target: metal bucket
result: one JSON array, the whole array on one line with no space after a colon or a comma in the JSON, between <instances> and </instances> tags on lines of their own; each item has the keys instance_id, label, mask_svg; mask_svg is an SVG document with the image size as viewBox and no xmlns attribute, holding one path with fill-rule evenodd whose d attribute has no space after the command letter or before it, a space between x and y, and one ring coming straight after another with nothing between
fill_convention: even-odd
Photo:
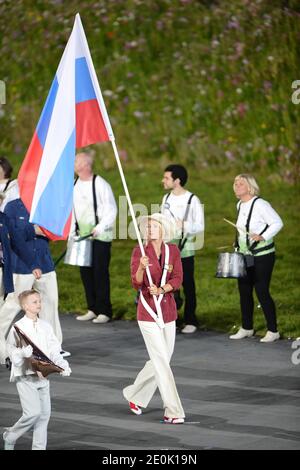
<instances>
[{"instance_id":1,"label":"metal bucket","mask_svg":"<svg viewBox=\"0 0 300 470\"><path fill-rule=\"evenodd\" d=\"M216 278L241 278L246 276L247 274L246 268L245 261L243 254L236 252L232 253L220 253L218 258Z\"/></svg>"},{"instance_id":2,"label":"metal bucket","mask_svg":"<svg viewBox=\"0 0 300 470\"><path fill-rule=\"evenodd\" d=\"M64 263L66 264L84 267L92 267L92 258L93 240L87 238L82 240L81 237L74 237L68 241L66 254L64 258Z\"/></svg>"}]
</instances>

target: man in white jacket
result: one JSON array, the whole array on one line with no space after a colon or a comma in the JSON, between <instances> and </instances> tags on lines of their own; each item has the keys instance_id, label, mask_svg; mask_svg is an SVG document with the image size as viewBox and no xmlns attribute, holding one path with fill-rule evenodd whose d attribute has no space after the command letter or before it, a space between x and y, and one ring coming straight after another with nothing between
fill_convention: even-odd
<instances>
[{"instance_id":1,"label":"man in white jacket","mask_svg":"<svg viewBox=\"0 0 300 470\"><path fill-rule=\"evenodd\" d=\"M12 364L10 380L16 384L23 412L21 418L11 427L7 428L3 435L5 450L14 450L14 446L18 438L31 429L33 429L33 433L32 450L45 450L47 443L47 429L51 411L51 407L49 385L49 381L39 372L35 372L32 368L29 359L33 353L33 349L30 345L21 347L18 335L14 327L12 327L7 340L7 350ZM51 325L47 322L39 319L38 315L41 310L41 301L40 294L34 290L28 290L21 293L19 297L21 307L25 312L24 318L15 323L42 352L48 356L50 360L63 369L61 375L68 376L72 373L68 363L60 353L60 344L52 329Z\"/></svg>"},{"instance_id":2,"label":"man in white jacket","mask_svg":"<svg viewBox=\"0 0 300 470\"><path fill-rule=\"evenodd\" d=\"M110 185L101 177L93 174L93 158L90 154L84 153L80 153L76 156L75 165L75 171L78 176L74 186L73 207L73 214L70 234L70 238L76 235L85 236L92 232L93 240L92 267L80 267L80 273L85 291L88 311L85 315L78 316L76 320L83 321L91 320L95 323L102 324L111 320L112 316L112 307L110 299L110 285L109 268L111 253L111 242L113 238L113 227L117 213L117 208L114 196Z\"/></svg>"},{"instance_id":3,"label":"man in white jacket","mask_svg":"<svg viewBox=\"0 0 300 470\"><path fill-rule=\"evenodd\" d=\"M204 226L204 214L202 205L199 199L196 195L185 189L185 185L188 178L188 174L186 168L181 165L175 164L171 164L165 168L164 175L162 181L164 188L170 192L163 197L161 213L174 220L178 229L177 239L173 241L177 243L181 253L181 258L183 270L183 287L185 299L184 312L184 321L185 325L181 332L187 334L194 333L197 329L196 304L196 291L194 277L195 237L200 235L199 240L203 240ZM183 302L180 297L175 298L178 310L181 306L179 301Z\"/></svg>"}]
</instances>

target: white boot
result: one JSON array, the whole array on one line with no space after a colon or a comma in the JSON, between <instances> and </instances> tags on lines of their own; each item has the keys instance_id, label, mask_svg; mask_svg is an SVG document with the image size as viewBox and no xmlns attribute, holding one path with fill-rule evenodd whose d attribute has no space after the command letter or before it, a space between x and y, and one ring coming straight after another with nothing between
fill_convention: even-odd
<instances>
[{"instance_id":1,"label":"white boot","mask_svg":"<svg viewBox=\"0 0 300 470\"><path fill-rule=\"evenodd\" d=\"M83 321L88 321L96 318L98 316L95 313L89 310L88 311L86 314L77 316L76 319L76 320Z\"/></svg>"},{"instance_id":2,"label":"white boot","mask_svg":"<svg viewBox=\"0 0 300 470\"><path fill-rule=\"evenodd\" d=\"M268 330L266 334L262 339L261 337L260 342L272 342L278 340L280 337L280 335L277 331L276 333L269 331Z\"/></svg>"},{"instance_id":3,"label":"white boot","mask_svg":"<svg viewBox=\"0 0 300 470\"><path fill-rule=\"evenodd\" d=\"M254 332L254 330L253 329L249 330L247 330L241 327L236 334L230 335L229 339L242 339L244 338L253 336Z\"/></svg>"}]
</instances>

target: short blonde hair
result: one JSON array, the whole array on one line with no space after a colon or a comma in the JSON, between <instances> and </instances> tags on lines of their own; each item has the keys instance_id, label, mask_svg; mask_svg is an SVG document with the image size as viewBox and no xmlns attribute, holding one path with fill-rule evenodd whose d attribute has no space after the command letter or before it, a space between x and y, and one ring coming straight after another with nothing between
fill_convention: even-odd
<instances>
[{"instance_id":1,"label":"short blonde hair","mask_svg":"<svg viewBox=\"0 0 300 470\"><path fill-rule=\"evenodd\" d=\"M250 174L240 174L236 176L234 182L239 179L244 179L246 182L248 186L250 195L254 196L258 196L260 192L260 189L254 177ZM233 187L234 189L234 184Z\"/></svg>"},{"instance_id":2,"label":"short blonde hair","mask_svg":"<svg viewBox=\"0 0 300 470\"><path fill-rule=\"evenodd\" d=\"M40 292L34 289L29 289L31 290L26 290L20 293L18 297L19 303L22 309L24 309L23 308L25 301L29 296L37 294L40 296Z\"/></svg>"}]
</instances>

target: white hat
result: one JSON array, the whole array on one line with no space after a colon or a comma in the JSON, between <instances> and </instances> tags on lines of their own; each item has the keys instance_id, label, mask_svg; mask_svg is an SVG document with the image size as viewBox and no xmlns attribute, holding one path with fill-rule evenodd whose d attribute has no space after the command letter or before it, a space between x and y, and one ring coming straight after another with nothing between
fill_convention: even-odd
<instances>
[{"instance_id":1,"label":"white hat","mask_svg":"<svg viewBox=\"0 0 300 470\"><path fill-rule=\"evenodd\" d=\"M162 228L163 235L162 239L166 242L170 241L176 238L176 232L177 230L175 222L171 219L160 213L155 213L148 216L141 216L138 220L140 230L142 234L143 238L145 238L146 229L149 219L154 220L161 224Z\"/></svg>"}]
</instances>

